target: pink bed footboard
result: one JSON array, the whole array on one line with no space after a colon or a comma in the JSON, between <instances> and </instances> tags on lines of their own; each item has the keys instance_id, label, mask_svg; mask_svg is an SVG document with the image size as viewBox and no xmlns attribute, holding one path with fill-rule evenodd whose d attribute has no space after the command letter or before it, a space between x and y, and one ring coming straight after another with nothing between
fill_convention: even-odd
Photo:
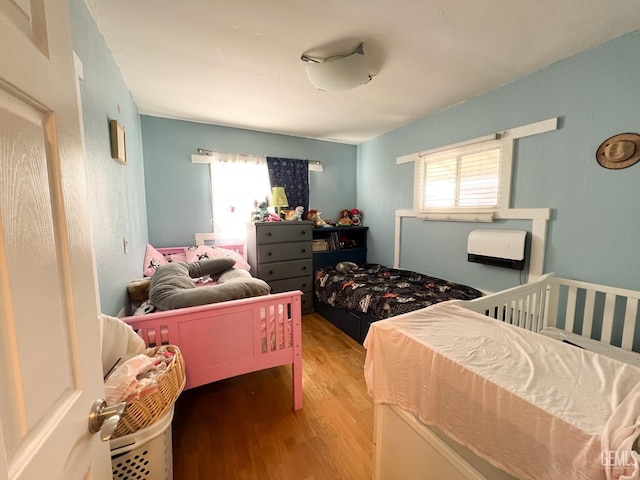
<instances>
[{"instance_id":1,"label":"pink bed footboard","mask_svg":"<svg viewBox=\"0 0 640 480\"><path fill-rule=\"evenodd\" d=\"M287 292L176 310L152 313L147 315L126 317L122 319L136 330L150 347L155 344L173 344L179 347L184 357L187 378L185 389L191 388L238 375L287 364L292 364L293 409L297 410L303 407L302 380L301 291Z\"/></svg>"}]
</instances>

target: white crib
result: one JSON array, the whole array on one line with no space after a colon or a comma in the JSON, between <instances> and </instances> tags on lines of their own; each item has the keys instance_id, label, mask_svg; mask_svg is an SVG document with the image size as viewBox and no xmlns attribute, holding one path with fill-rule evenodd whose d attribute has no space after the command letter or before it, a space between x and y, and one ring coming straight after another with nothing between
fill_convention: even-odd
<instances>
[{"instance_id":1,"label":"white crib","mask_svg":"<svg viewBox=\"0 0 640 480\"><path fill-rule=\"evenodd\" d=\"M640 338L636 339L636 326L640 321L638 307L640 292L556 277L554 274L548 274L534 282L469 301L451 301L458 306L525 329L567 341L616 359L640 366L640 355L631 352L640 350ZM375 406L374 441L374 479L466 480L511 480L516 478L499 469L459 444L437 429L423 424L412 414L395 405L382 403Z\"/></svg>"},{"instance_id":2,"label":"white crib","mask_svg":"<svg viewBox=\"0 0 640 480\"><path fill-rule=\"evenodd\" d=\"M516 287L473 300L455 302L466 308L532 331L539 331L549 327L554 327L600 341L608 345L614 345L629 351L640 351L640 345L634 345L634 337L638 320L638 304L640 300L640 291L635 291L556 277L553 273L545 275L535 282ZM614 326L618 335L613 336Z\"/></svg>"}]
</instances>

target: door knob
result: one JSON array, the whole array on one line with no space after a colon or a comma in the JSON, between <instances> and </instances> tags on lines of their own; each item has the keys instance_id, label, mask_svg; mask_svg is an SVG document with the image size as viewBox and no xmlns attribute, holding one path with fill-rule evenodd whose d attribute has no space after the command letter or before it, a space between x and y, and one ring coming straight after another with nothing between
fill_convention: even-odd
<instances>
[{"instance_id":1,"label":"door knob","mask_svg":"<svg viewBox=\"0 0 640 480\"><path fill-rule=\"evenodd\" d=\"M92 434L100 432L100 437L102 441L108 441L114 433L120 419L125 414L127 407L127 403L123 402L109 407L104 399L94 400L89 416L89 430Z\"/></svg>"}]
</instances>

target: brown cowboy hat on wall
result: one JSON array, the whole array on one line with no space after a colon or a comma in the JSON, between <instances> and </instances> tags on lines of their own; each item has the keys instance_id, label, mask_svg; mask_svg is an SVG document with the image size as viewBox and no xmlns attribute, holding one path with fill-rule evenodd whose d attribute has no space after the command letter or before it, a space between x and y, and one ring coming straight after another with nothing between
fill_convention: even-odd
<instances>
[{"instance_id":1,"label":"brown cowboy hat on wall","mask_svg":"<svg viewBox=\"0 0 640 480\"><path fill-rule=\"evenodd\" d=\"M596 153L596 158L599 164L604 167L610 169L621 169L631 166L640 160L640 135L633 133L625 133L610 137L601 144Z\"/></svg>"}]
</instances>

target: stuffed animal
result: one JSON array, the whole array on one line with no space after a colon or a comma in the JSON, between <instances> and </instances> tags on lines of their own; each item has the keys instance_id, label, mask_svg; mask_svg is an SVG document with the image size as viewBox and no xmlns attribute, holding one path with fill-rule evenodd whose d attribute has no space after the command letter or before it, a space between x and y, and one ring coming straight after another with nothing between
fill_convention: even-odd
<instances>
[{"instance_id":1,"label":"stuffed animal","mask_svg":"<svg viewBox=\"0 0 640 480\"><path fill-rule=\"evenodd\" d=\"M336 270L342 273L351 274L355 273L355 271L358 267L358 265L352 262L344 261L346 262L341 262L336 265Z\"/></svg>"},{"instance_id":2,"label":"stuffed animal","mask_svg":"<svg viewBox=\"0 0 640 480\"><path fill-rule=\"evenodd\" d=\"M269 205L269 201L268 197L265 197L265 200L259 202L256 200L254 200L254 205L256 209L253 213L253 221L257 221L272 222L281 220L279 216L275 214L268 211Z\"/></svg>"},{"instance_id":3,"label":"stuffed animal","mask_svg":"<svg viewBox=\"0 0 640 480\"><path fill-rule=\"evenodd\" d=\"M268 209L269 203L268 198L265 197L265 200L259 202L256 200L254 200L254 206L256 210L253 213L253 221L263 221L268 214Z\"/></svg>"},{"instance_id":4,"label":"stuffed animal","mask_svg":"<svg viewBox=\"0 0 640 480\"><path fill-rule=\"evenodd\" d=\"M281 215L283 219L283 220L288 221L292 220L293 217L296 212L295 210L283 210L285 209L281 210Z\"/></svg>"},{"instance_id":5,"label":"stuffed animal","mask_svg":"<svg viewBox=\"0 0 640 480\"><path fill-rule=\"evenodd\" d=\"M349 210L343 209L340 213L340 217L337 223L338 226L351 226L353 222L352 221Z\"/></svg>"},{"instance_id":6,"label":"stuffed animal","mask_svg":"<svg viewBox=\"0 0 640 480\"><path fill-rule=\"evenodd\" d=\"M310 209L308 213L307 214L306 219L309 221L313 221L315 225L316 226L323 227L327 224L326 223L321 217L322 213L315 209Z\"/></svg>"},{"instance_id":7,"label":"stuffed animal","mask_svg":"<svg viewBox=\"0 0 640 480\"><path fill-rule=\"evenodd\" d=\"M283 210L285 217L284 219L288 221L295 221L302 220L303 217L304 207L300 206L298 206L293 210Z\"/></svg>"},{"instance_id":8,"label":"stuffed animal","mask_svg":"<svg viewBox=\"0 0 640 480\"><path fill-rule=\"evenodd\" d=\"M350 214L353 226L360 226L362 222L362 215L360 211L355 208L350 211Z\"/></svg>"}]
</instances>

